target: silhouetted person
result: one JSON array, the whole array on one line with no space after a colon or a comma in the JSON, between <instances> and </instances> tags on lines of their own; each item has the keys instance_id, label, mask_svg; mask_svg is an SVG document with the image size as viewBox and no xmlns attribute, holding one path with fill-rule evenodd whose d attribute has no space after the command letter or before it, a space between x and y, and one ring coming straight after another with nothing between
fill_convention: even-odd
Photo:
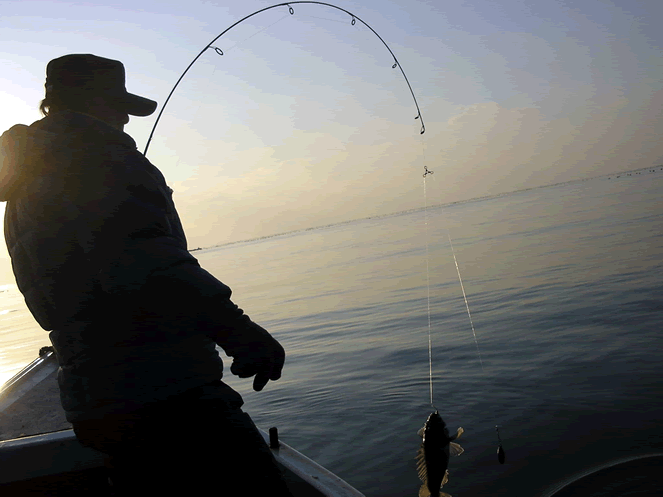
<instances>
[{"instance_id":1,"label":"silhouetted person","mask_svg":"<svg viewBox=\"0 0 663 497\"><path fill-rule=\"evenodd\" d=\"M147 116L155 112L156 102L126 92L124 67L121 62L84 54L70 54L51 61L47 67L46 95L39 108L46 117L29 126L17 125L4 133L1 140L0 199L6 201L5 235L17 283L33 316L49 334L60 366L58 378L62 404L80 442L106 453L112 481L121 495L182 495L190 491L232 489L231 493L285 495L286 490L272 456L249 416L242 411L242 396L221 381L223 364L215 347L218 343L234 360L230 371L243 378L254 377L254 389L260 391L269 380L279 379L286 355L281 345L230 300L231 290L201 267L187 249L185 236L164 176L137 150L134 140L122 131L130 115Z\"/></svg>"}]
</instances>

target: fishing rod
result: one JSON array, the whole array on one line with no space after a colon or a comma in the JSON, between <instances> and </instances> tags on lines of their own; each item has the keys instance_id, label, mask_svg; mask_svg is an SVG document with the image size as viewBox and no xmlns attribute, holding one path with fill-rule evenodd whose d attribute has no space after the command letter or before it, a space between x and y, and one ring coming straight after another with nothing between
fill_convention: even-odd
<instances>
[{"instance_id":1,"label":"fishing rod","mask_svg":"<svg viewBox=\"0 0 663 497\"><path fill-rule=\"evenodd\" d=\"M409 88L417 110L417 116L413 119L419 119L421 123L420 135L425 133L425 127L418 103L412 88L406 75L399 61L393 52L381 36L367 23L358 16L338 6L324 2L304 0L277 4L255 11L231 25L208 43L192 61L183 72L173 87L165 101L157 117L148 139L143 154L146 155L157 126L166 106L179 84L190 69L194 64L208 49L212 49L219 55L224 55L223 51L218 47L211 46L216 41L233 28L242 22L262 12L275 8L287 6L289 10L290 15L294 15L294 10L292 5L299 4L313 4L327 6L341 11L351 16L351 23L354 27L357 21L361 22L377 36L391 54L394 60L393 68L399 68Z\"/></svg>"}]
</instances>

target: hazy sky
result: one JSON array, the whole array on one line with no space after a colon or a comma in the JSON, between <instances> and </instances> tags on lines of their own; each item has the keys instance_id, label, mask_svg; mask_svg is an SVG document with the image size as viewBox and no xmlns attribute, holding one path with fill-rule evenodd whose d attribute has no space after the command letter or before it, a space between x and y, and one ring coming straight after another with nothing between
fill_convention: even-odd
<instances>
[{"instance_id":1,"label":"hazy sky","mask_svg":"<svg viewBox=\"0 0 663 497\"><path fill-rule=\"evenodd\" d=\"M422 176L424 165L435 172L428 184L429 203L442 203L662 163L662 35L663 0L483 0L447 2L427 0L331 1L367 22L382 36L398 58L415 92L428 131L422 136L409 89L386 48L370 30L336 9L320 5L294 5L294 16L284 7L268 10L238 25L214 44L225 52L223 57L208 49L185 78L164 113L147 156L164 173L171 186L192 247L205 246L423 206ZM37 120L47 61L68 53L92 53L124 62L130 91L163 102L182 71L199 51L231 24L273 2L253 0L238 1L99 1L0 1L0 129ZM133 119L126 129L143 149L156 115Z\"/></svg>"}]
</instances>

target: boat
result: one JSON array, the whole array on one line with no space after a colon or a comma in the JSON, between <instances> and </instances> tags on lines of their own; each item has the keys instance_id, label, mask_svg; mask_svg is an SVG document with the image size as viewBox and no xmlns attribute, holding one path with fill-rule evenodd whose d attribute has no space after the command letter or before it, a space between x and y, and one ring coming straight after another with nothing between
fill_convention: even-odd
<instances>
[{"instance_id":1,"label":"boat","mask_svg":"<svg viewBox=\"0 0 663 497\"><path fill-rule=\"evenodd\" d=\"M6 497L30 495L111 495L102 454L79 443L70 424L66 420L60 402L57 381L57 361L52 347L43 347L39 352L39 356L3 385L0 391L0 495ZM363 494L339 477L278 439L277 431L273 427L269 433L260 430L281 469L293 497L363 497Z\"/></svg>"},{"instance_id":2,"label":"boat","mask_svg":"<svg viewBox=\"0 0 663 497\"><path fill-rule=\"evenodd\" d=\"M663 452L624 456L589 468L565 478L550 487L539 497L573 497L577 496L592 497L647 496L663 495L663 475L661 471L663 460Z\"/></svg>"}]
</instances>

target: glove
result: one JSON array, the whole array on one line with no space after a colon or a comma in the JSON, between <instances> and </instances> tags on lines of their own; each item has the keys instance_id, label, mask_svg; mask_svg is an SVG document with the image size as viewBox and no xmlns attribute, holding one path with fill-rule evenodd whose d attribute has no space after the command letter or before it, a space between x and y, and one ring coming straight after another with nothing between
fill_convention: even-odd
<instances>
[{"instance_id":1,"label":"glove","mask_svg":"<svg viewBox=\"0 0 663 497\"><path fill-rule=\"evenodd\" d=\"M275 381L280 378L285 359L285 351L278 341L271 336L265 329L246 318L247 324L240 329L235 329L232 333L224 334L223 339L217 342L229 356L233 357L233 362L231 366L231 373L241 378L248 378L254 376L253 387L254 391L261 391L269 380Z\"/></svg>"}]
</instances>

